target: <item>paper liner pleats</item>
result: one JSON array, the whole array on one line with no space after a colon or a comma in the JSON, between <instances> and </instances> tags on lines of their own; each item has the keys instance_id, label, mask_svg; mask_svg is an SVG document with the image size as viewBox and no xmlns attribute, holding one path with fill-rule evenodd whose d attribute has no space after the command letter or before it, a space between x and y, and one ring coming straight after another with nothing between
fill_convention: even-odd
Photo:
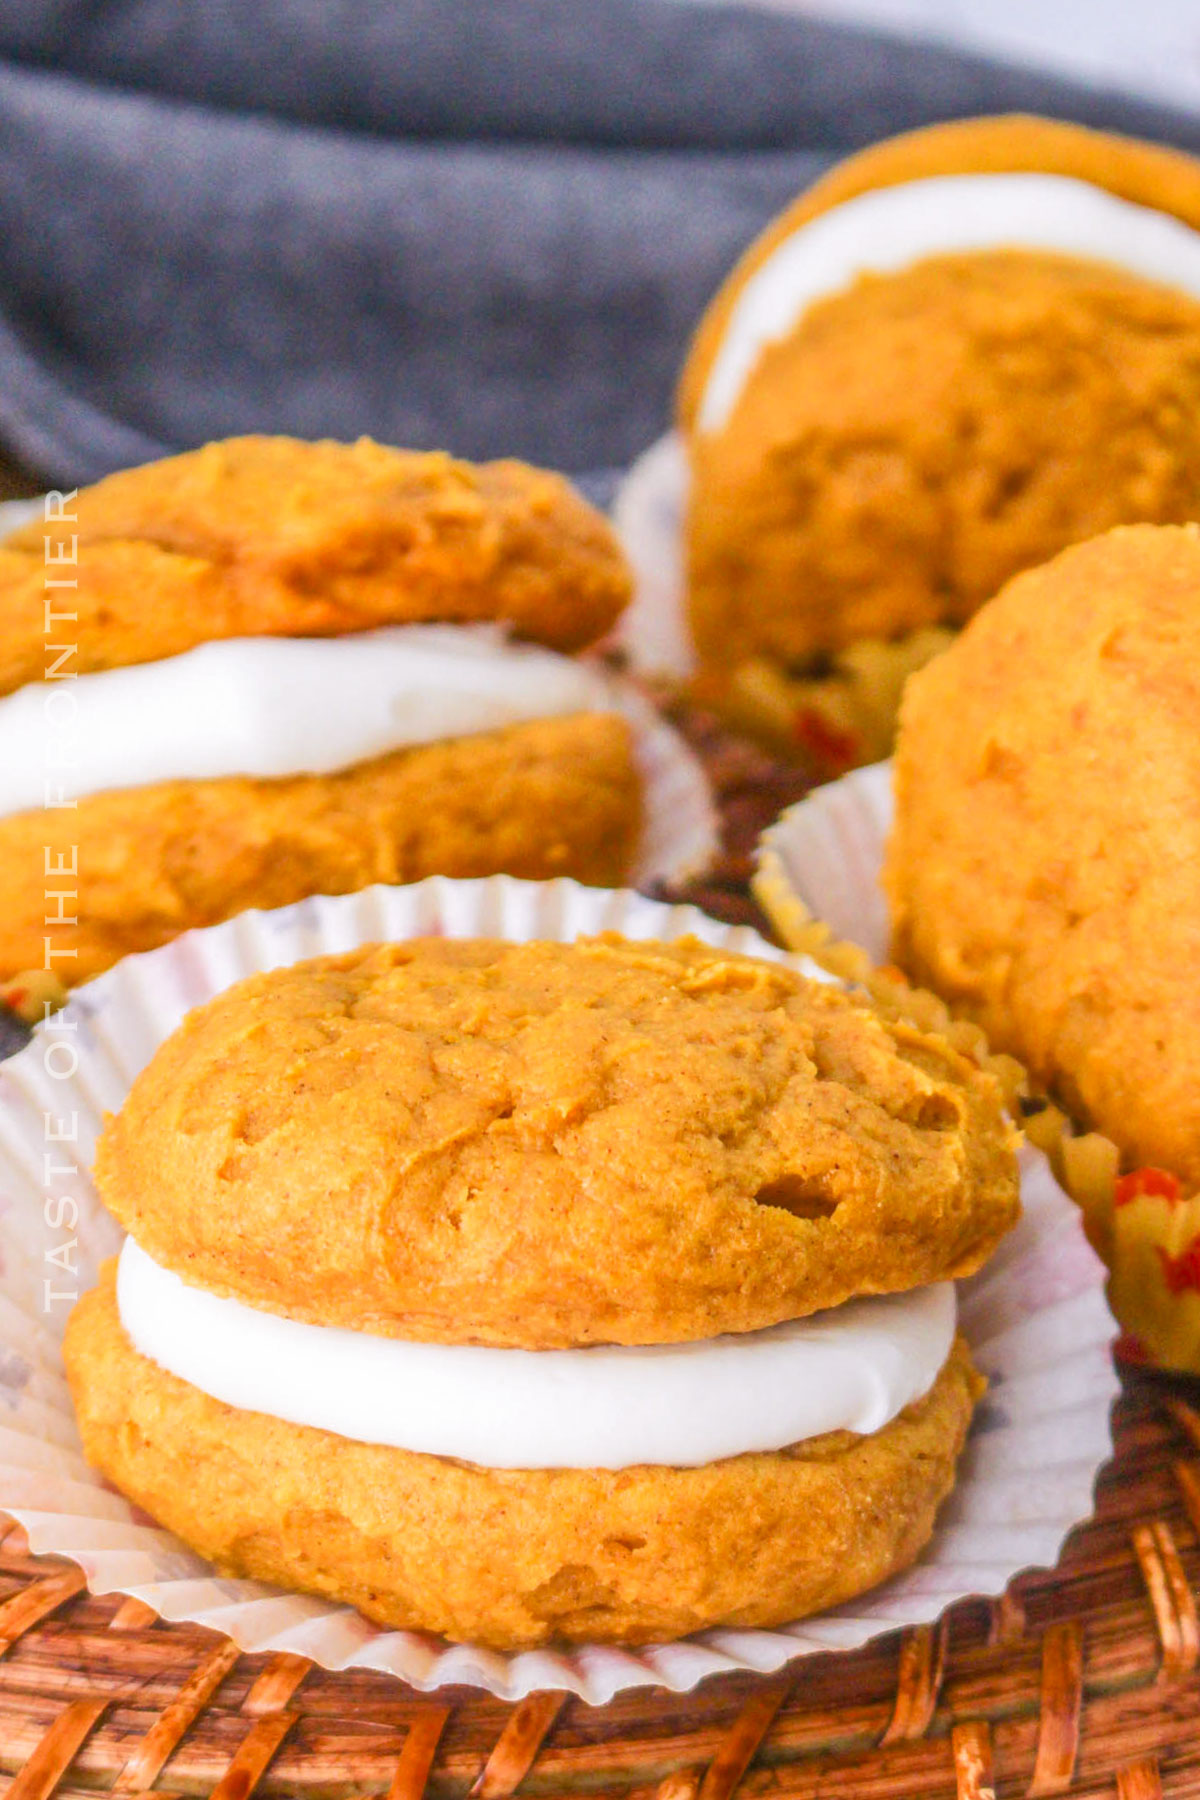
<instances>
[{"instance_id":1,"label":"paper liner pleats","mask_svg":"<svg viewBox=\"0 0 1200 1800\"><path fill-rule=\"evenodd\" d=\"M634 668L647 675L680 681L694 672L696 659L686 618L683 532L689 480L686 451L680 433L671 431L655 442L631 467L618 490L613 509L613 523L634 574L634 596L614 631L614 638Z\"/></svg>"},{"instance_id":2,"label":"paper liner pleats","mask_svg":"<svg viewBox=\"0 0 1200 1800\"><path fill-rule=\"evenodd\" d=\"M882 1630L931 1620L952 1602L972 1594L997 1595L1020 1569L1054 1562L1066 1532L1090 1511L1094 1479L1110 1450L1109 1410L1116 1390L1102 1268L1043 1158L1028 1150L1023 1158L1024 1217L985 1272L961 1287L962 1324L991 1388L978 1413L957 1486L928 1550L912 1570L848 1606L779 1630L715 1630L681 1642L631 1651L605 1646L509 1655L377 1627L331 1602L213 1575L207 1565L108 1488L82 1461L59 1350L69 1304L50 1296L88 1287L121 1235L96 1198L87 1174L105 1109L117 1107L136 1073L188 1011L245 974L372 941L432 933L560 940L611 928L636 939L670 939L692 932L714 946L798 963L745 929L722 925L687 907L668 908L636 894L586 889L568 881L534 885L501 877L475 882L429 881L241 916L125 962L76 992L67 1009L0 1071L0 1509L20 1519L36 1551L63 1554L81 1564L94 1591L133 1593L169 1620L187 1619L227 1633L246 1651L293 1651L329 1668L362 1667L390 1671L423 1690L466 1681L511 1701L537 1689L562 1688L598 1704L625 1688L657 1685L683 1692L708 1675L734 1670L770 1671L808 1653L858 1646ZM76 1137L50 1146L46 1134L74 1116ZM70 1175L49 1178L45 1158L50 1148Z\"/></svg>"},{"instance_id":3,"label":"paper liner pleats","mask_svg":"<svg viewBox=\"0 0 1200 1800\"><path fill-rule=\"evenodd\" d=\"M859 946L876 965L886 962L889 952L889 927L886 903L880 883L884 850L893 815L891 764L881 762L819 788L783 814L763 835L757 852L755 884L772 914L794 896L814 919L826 925L836 940Z\"/></svg>"},{"instance_id":4,"label":"paper liner pleats","mask_svg":"<svg viewBox=\"0 0 1200 1800\"><path fill-rule=\"evenodd\" d=\"M1111 1304L1126 1332L1121 1351L1128 1357L1200 1375L1200 1195L1187 1193L1169 1171L1135 1170L1120 1179L1121 1157L1117 1146L1099 1132L1078 1128L1052 1103L1025 1119L1026 1129L1041 1144L1081 1211L1089 1236L1111 1270ZM890 763L857 771L818 790L784 813L763 837L758 850L754 890L785 941L817 953L828 966L854 975L853 946L877 967L888 960L889 925L880 878L893 809Z\"/></svg>"},{"instance_id":5,"label":"paper liner pleats","mask_svg":"<svg viewBox=\"0 0 1200 1800\"><path fill-rule=\"evenodd\" d=\"M701 763L676 730L661 717L647 697L630 681L610 676L610 686L616 706L631 728L635 760L642 780L644 803L642 831L632 878L639 887L661 883L677 885L702 876L714 861L719 847L720 826L708 779Z\"/></svg>"}]
</instances>

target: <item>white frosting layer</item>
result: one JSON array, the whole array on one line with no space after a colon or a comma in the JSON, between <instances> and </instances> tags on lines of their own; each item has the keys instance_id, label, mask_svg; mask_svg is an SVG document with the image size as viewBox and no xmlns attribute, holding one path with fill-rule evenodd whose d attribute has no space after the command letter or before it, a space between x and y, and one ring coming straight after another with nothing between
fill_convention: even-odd
<instances>
[{"instance_id":1,"label":"white frosting layer","mask_svg":"<svg viewBox=\"0 0 1200 1800\"><path fill-rule=\"evenodd\" d=\"M399 749L558 715L614 709L610 686L599 671L542 647L510 643L496 626L410 625L330 638L259 638L212 641L170 659L23 687L0 701L0 815L43 806L48 788L63 800L170 779L212 779L239 775L267 778L330 773Z\"/></svg>"},{"instance_id":2,"label":"white frosting layer","mask_svg":"<svg viewBox=\"0 0 1200 1800\"><path fill-rule=\"evenodd\" d=\"M812 303L842 291L864 274L897 272L928 256L998 249L1024 249L1057 252L1105 262L1200 297L1200 234L1170 215L1123 200L1087 182L1052 174L947 175L866 192L811 220L783 241L743 286L730 315L698 409L700 431L723 428L766 345L787 336Z\"/></svg>"},{"instance_id":3,"label":"white frosting layer","mask_svg":"<svg viewBox=\"0 0 1200 1800\"><path fill-rule=\"evenodd\" d=\"M127 1239L118 1266L118 1302L122 1322L136 1349L165 1369L224 1403L365 1442L444 1456L495 1468L620 1468L643 1464L696 1466L753 1450L773 1450L837 1429L872 1434L929 1390L948 1357L956 1327L954 1285L945 1283L902 1295L859 1300L814 1317L743 1336L644 1348L609 1347L537 1352L408 1342L280 1318L190 1286Z\"/></svg>"}]
</instances>

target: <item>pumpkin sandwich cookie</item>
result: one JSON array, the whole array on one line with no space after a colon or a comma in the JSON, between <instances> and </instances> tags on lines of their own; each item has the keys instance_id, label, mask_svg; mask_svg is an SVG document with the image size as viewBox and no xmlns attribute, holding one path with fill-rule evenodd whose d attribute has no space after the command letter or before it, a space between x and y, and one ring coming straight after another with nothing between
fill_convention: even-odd
<instances>
[{"instance_id":1,"label":"pumpkin sandwich cookie","mask_svg":"<svg viewBox=\"0 0 1200 1800\"><path fill-rule=\"evenodd\" d=\"M843 1602L912 1563L931 1534L981 1387L955 1326L953 1278L977 1270L1018 1216L1016 1161L996 1082L946 1041L790 968L685 941L641 944L611 935L567 944L428 939L365 948L252 977L195 1011L153 1057L101 1139L96 1176L104 1201L131 1236L71 1317L64 1352L87 1457L125 1493L222 1569L347 1601L376 1621L508 1650L554 1642L657 1642L718 1624L773 1625Z\"/></svg>"},{"instance_id":2,"label":"pumpkin sandwich cookie","mask_svg":"<svg viewBox=\"0 0 1200 1800\"><path fill-rule=\"evenodd\" d=\"M609 629L628 598L629 574L608 524L560 478L510 461L480 466L376 445L245 437L110 477L0 542L0 979L49 966L67 986L91 977L122 956L247 909L437 874L567 876L602 885L649 872L636 866L652 820L644 739L665 732L599 669L573 655ZM48 555L53 563L65 655L52 657L45 631ZM707 813L700 772L671 739L693 791L675 811Z\"/></svg>"},{"instance_id":3,"label":"pumpkin sandwich cookie","mask_svg":"<svg viewBox=\"0 0 1200 1800\"><path fill-rule=\"evenodd\" d=\"M653 664L777 749L805 750L830 772L887 755L904 677L932 657L1008 577L1121 522L1182 523L1200 512L1200 162L1165 148L1019 115L935 126L873 146L835 168L774 222L734 269L702 320L681 377L678 418L685 477L682 616L672 637L635 602L625 632L635 659Z\"/></svg>"},{"instance_id":4,"label":"pumpkin sandwich cookie","mask_svg":"<svg viewBox=\"0 0 1200 1800\"><path fill-rule=\"evenodd\" d=\"M1020 1060L1079 1126L1094 1133L1099 1162L1085 1183L1074 1182L1095 1240L1113 1267L1113 1309L1155 1359L1200 1371L1200 818L1195 799L1200 789L1200 531L1195 527L1120 527L1010 582L939 661L912 679L902 711L895 771L896 816L885 872L896 962Z\"/></svg>"}]
</instances>

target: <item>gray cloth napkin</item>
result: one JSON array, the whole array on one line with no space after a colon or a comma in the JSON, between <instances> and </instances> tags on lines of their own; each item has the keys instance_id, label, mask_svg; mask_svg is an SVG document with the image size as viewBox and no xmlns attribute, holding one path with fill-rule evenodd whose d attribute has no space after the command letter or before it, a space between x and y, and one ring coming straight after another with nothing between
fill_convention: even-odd
<instances>
[{"instance_id":1,"label":"gray cloth napkin","mask_svg":"<svg viewBox=\"0 0 1200 1800\"><path fill-rule=\"evenodd\" d=\"M478 456L513 453L578 472L623 464L663 427L689 330L729 264L764 222L834 156L881 135L936 118L1023 107L1200 147L1200 121L1156 107L968 57L768 10L661 0L180 0L0 0L0 443L54 479L75 482L218 435L255 430L377 438Z\"/></svg>"}]
</instances>

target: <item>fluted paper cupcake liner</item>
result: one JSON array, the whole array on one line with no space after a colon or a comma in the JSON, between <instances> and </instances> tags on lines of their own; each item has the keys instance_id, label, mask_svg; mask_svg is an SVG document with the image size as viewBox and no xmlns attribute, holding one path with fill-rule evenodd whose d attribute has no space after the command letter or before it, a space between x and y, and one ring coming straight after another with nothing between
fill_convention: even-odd
<instances>
[{"instance_id":1,"label":"fluted paper cupcake liner","mask_svg":"<svg viewBox=\"0 0 1200 1800\"><path fill-rule=\"evenodd\" d=\"M679 884L702 875L714 860L719 844L720 827L708 779L698 758L632 682L610 675L610 686L616 706L631 728L635 758L642 781L644 798L642 830L632 877L638 887L661 883Z\"/></svg>"},{"instance_id":2,"label":"fluted paper cupcake liner","mask_svg":"<svg viewBox=\"0 0 1200 1800\"><path fill-rule=\"evenodd\" d=\"M757 882L772 911L791 894L840 941L861 947L875 965L888 961L889 925L885 898L880 883L885 847L893 816L891 762L872 765L819 788L788 810L764 833L756 852Z\"/></svg>"},{"instance_id":3,"label":"fluted paper cupcake liner","mask_svg":"<svg viewBox=\"0 0 1200 1800\"><path fill-rule=\"evenodd\" d=\"M634 574L634 594L613 635L635 669L649 676L680 680L695 672L695 656L686 622L684 596L683 525L689 478L686 454L680 433L672 431L660 438L633 463L618 491L613 508L613 522Z\"/></svg>"},{"instance_id":4,"label":"fluted paper cupcake liner","mask_svg":"<svg viewBox=\"0 0 1200 1800\"><path fill-rule=\"evenodd\" d=\"M1126 1331L1122 1352L1135 1359L1200 1375L1200 1301L1190 1271L1200 1239L1200 1194L1188 1194L1169 1172L1132 1171L1118 1189L1121 1159L1117 1146L1098 1132L1077 1128L1053 1105L1028 1124L1051 1153L1055 1167L1083 1211L1091 1237L1111 1270L1113 1307ZM756 894L786 940L817 949L812 920L828 930L832 941L822 948L832 967L845 965L845 945L858 946L876 966L888 960L889 922L880 878L893 809L890 762L855 772L822 788L785 812L763 836L757 855Z\"/></svg>"},{"instance_id":5,"label":"fluted paper cupcake liner","mask_svg":"<svg viewBox=\"0 0 1200 1800\"><path fill-rule=\"evenodd\" d=\"M562 1688L598 1704L625 1688L653 1685L684 1692L706 1676L733 1670L770 1671L808 1653L859 1646L882 1630L931 1620L964 1595L998 1595L1018 1570L1054 1562L1066 1532L1089 1512L1095 1473L1111 1451L1109 1412L1115 1390L1102 1268L1080 1232L1077 1215L1036 1153L1024 1153L1024 1218L983 1273L961 1287L961 1324L992 1387L977 1415L957 1486L928 1549L914 1568L851 1604L778 1630L714 1630L672 1644L627 1650L604 1645L509 1655L374 1626L346 1606L223 1577L111 1490L81 1459L59 1344L69 1305L48 1302L48 1294L87 1288L122 1236L96 1197L87 1174L105 1109L118 1107L135 1075L188 1011L246 974L368 942L424 934L560 940L612 928L636 939L671 939L690 932L717 947L801 965L748 930L721 925L689 907L667 907L630 892L587 889L567 880L537 885L498 877L481 882L428 881L244 915L124 962L76 992L64 1014L0 1069L0 1212L4 1250L0 1286L0 1509L24 1524L35 1551L67 1555L83 1568L94 1591L133 1594L170 1620L187 1619L227 1633L246 1651L293 1651L329 1668L364 1667L390 1671L423 1690L466 1681L510 1701L537 1689ZM43 1180L47 1122L78 1114L78 1138L57 1148L74 1160L78 1221L65 1218Z\"/></svg>"}]
</instances>

